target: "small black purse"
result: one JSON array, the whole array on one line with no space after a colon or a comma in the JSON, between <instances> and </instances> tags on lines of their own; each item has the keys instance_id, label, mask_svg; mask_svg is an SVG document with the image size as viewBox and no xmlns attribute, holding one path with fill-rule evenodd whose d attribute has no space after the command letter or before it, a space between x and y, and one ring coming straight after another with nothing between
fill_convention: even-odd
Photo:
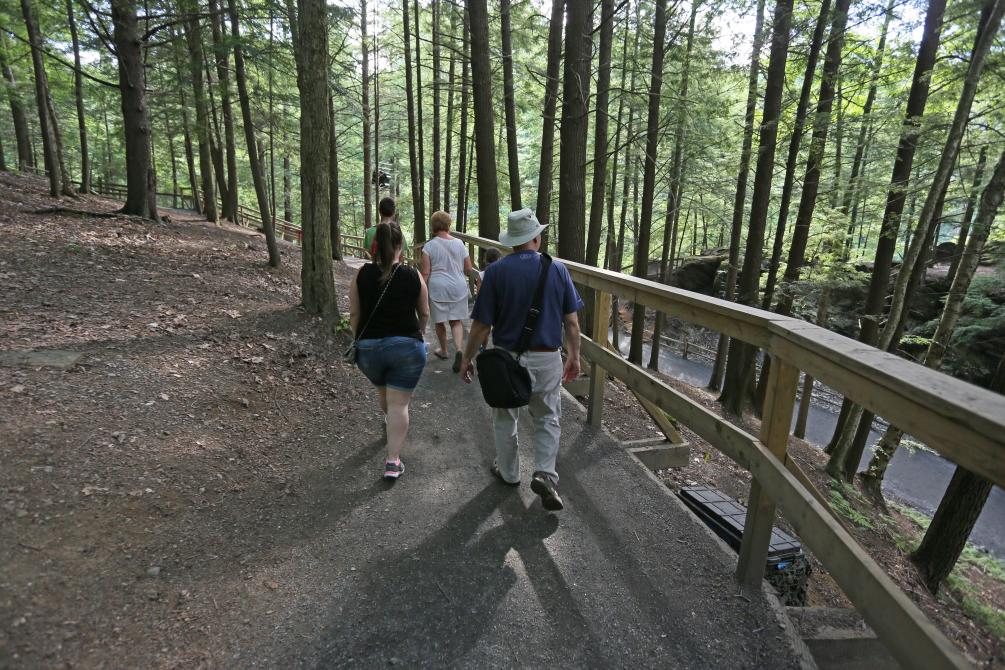
<instances>
[{"instance_id":1,"label":"small black purse","mask_svg":"<svg viewBox=\"0 0 1005 670\"><path fill-rule=\"evenodd\" d=\"M513 409L529 405L532 388L532 382L529 371L519 362L519 358L529 347L531 337L535 330L542 307L544 289L552 262L551 256L542 252L541 270L532 303L528 312L520 338L513 353L499 348L488 349L477 356L475 363L483 396L489 407Z\"/></svg>"}]
</instances>

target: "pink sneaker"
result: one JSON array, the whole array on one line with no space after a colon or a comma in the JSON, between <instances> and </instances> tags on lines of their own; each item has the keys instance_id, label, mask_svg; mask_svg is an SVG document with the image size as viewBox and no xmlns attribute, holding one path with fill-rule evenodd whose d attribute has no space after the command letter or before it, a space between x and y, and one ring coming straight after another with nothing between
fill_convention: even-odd
<instances>
[{"instance_id":1,"label":"pink sneaker","mask_svg":"<svg viewBox=\"0 0 1005 670\"><path fill-rule=\"evenodd\" d=\"M396 461L385 461L384 472L384 479L393 480L398 478L404 473L404 466L400 459Z\"/></svg>"}]
</instances>

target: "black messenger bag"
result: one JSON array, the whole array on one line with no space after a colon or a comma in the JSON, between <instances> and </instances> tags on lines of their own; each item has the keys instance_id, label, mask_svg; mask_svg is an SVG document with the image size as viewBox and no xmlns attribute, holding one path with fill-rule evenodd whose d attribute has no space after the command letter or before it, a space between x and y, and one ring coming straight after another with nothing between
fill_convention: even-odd
<instances>
[{"instance_id":1,"label":"black messenger bag","mask_svg":"<svg viewBox=\"0 0 1005 670\"><path fill-rule=\"evenodd\" d=\"M542 253L541 270L532 303L528 312L520 338L513 353L497 348L491 348L478 355L475 361L480 385L486 403L493 408L518 408L528 405L531 394L532 382L528 370L519 362L519 358L529 347L531 337L535 330L542 307L544 289L552 262L551 256Z\"/></svg>"}]
</instances>

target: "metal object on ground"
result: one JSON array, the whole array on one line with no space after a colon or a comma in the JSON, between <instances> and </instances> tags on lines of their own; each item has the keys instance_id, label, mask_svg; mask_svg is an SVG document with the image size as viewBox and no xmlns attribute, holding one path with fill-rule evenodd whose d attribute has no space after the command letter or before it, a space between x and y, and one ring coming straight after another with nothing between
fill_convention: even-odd
<instances>
[{"instance_id":1,"label":"metal object on ground","mask_svg":"<svg viewBox=\"0 0 1005 670\"><path fill-rule=\"evenodd\" d=\"M783 603L790 606L805 606L807 599L807 581L811 568L798 540L778 529L773 527L767 558L765 578L778 592ZM735 551L739 551L742 539L747 511L745 506L718 490L701 486L689 486L680 488L678 495L691 510L696 514L722 539Z\"/></svg>"}]
</instances>

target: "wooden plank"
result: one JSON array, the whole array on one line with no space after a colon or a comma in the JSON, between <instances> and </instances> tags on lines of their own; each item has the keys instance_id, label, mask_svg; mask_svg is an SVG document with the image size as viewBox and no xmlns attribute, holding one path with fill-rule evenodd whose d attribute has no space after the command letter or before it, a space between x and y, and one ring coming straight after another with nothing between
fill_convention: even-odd
<instances>
[{"instance_id":1,"label":"wooden plank","mask_svg":"<svg viewBox=\"0 0 1005 670\"><path fill-rule=\"evenodd\" d=\"M584 354L597 361L608 372L625 383L636 396L646 400L658 411L669 413L705 440L734 460L739 466L749 469L751 448L756 439L741 429L723 420L687 396L675 390L653 376L647 371L631 364L619 355L599 346L584 335L582 342Z\"/></svg>"},{"instance_id":2,"label":"wooden plank","mask_svg":"<svg viewBox=\"0 0 1005 670\"><path fill-rule=\"evenodd\" d=\"M755 477L751 482L745 526L738 558L737 578L742 588L754 593L759 592L764 573L775 516L776 504L761 481ZM763 418L761 424L761 441L771 453L784 462L793 412L799 370L778 358L771 360Z\"/></svg>"},{"instance_id":3,"label":"wooden plank","mask_svg":"<svg viewBox=\"0 0 1005 670\"><path fill-rule=\"evenodd\" d=\"M775 498L800 539L811 549L904 668L965 668L970 667L944 635L939 631L828 512L826 507L809 492L803 489L794 475L756 439L741 429L721 419L702 406L611 352L598 346L587 338L583 338L583 346L590 356L596 356L609 373L626 382L636 392L672 414L710 444L750 471Z\"/></svg>"},{"instance_id":4,"label":"wooden plank","mask_svg":"<svg viewBox=\"0 0 1005 670\"><path fill-rule=\"evenodd\" d=\"M684 440L677 429L669 419L664 411L658 406L639 394L632 390L633 394L664 435L668 442L677 445L683 444Z\"/></svg>"},{"instance_id":5,"label":"wooden plank","mask_svg":"<svg viewBox=\"0 0 1005 670\"><path fill-rule=\"evenodd\" d=\"M956 463L985 477L1001 487L1005 487L1005 397L991 392L810 324L775 326L771 349L815 378L823 382L917 438Z\"/></svg>"},{"instance_id":6,"label":"wooden plank","mask_svg":"<svg viewBox=\"0 0 1005 670\"><path fill-rule=\"evenodd\" d=\"M800 538L813 552L903 668L949 669L973 668L966 659L854 539L796 479L763 445L756 443L750 459L752 473L772 494L782 507L785 516Z\"/></svg>"},{"instance_id":7,"label":"wooden plank","mask_svg":"<svg viewBox=\"0 0 1005 670\"><path fill-rule=\"evenodd\" d=\"M590 377L590 389L587 418L588 423L596 429L601 426L606 379L607 375L605 370L600 366L596 360L591 360ZM608 338L608 322L611 298L610 294L596 290L595 294L592 330L596 344L602 347L606 347Z\"/></svg>"}]
</instances>

